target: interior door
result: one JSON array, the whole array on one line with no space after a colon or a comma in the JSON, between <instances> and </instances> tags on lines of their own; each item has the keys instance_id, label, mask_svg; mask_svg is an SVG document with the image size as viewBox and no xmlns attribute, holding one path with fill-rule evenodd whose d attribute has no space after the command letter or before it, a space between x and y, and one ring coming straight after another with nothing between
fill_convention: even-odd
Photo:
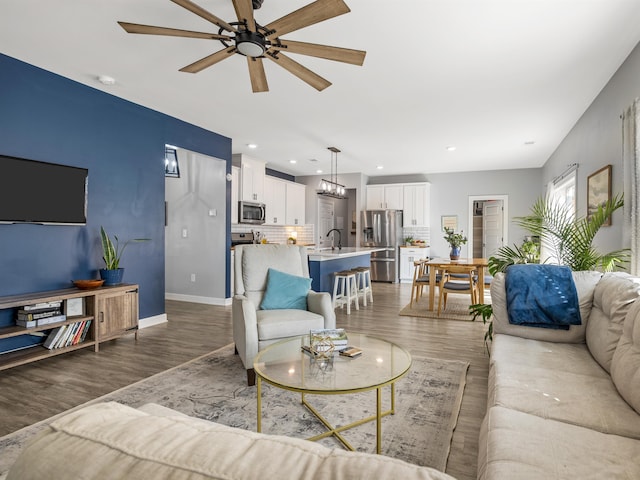
<instances>
[{"instance_id":1,"label":"interior door","mask_svg":"<svg viewBox=\"0 0 640 480\"><path fill-rule=\"evenodd\" d=\"M504 245L503 220L503 200L489 200L484 202L483 209L483 257L487 258L494 254L498 249Z\"/></svg>"},{"instance_id":2,"label":"interior door","mask_svg":"<svg viewBox=\"0 0 640 480\"><path fill-rule=\"evenodd\" d=\"M330 239L326 237L327 233L334 227L334 205L332 200L325 198L318 198L318 231L316 232L317 240L316 244L318 248L326 247L331 245Z\"/></svg>"}]
</instances>

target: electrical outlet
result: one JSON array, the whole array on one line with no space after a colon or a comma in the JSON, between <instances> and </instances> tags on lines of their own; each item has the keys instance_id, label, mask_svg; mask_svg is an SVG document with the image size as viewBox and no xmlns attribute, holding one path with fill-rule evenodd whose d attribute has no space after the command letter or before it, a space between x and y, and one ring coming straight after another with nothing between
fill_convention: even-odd
<instances>
[{"instance_id":1,"label":"electrical outlet","mask_svg":"<svg viewBox=\"0 0 640 480\"><path fill-rule=\"evenodd\" d=\"M183 228L182 231L182 238L187 238L188 236L188 232L187 228Z\"/></svg>"},{"instance_id":2,"label":"electrical outlet","mask_svg":"<svg viewBox=\"0 0 640 480\"><path fill-rule=\"evenodd\" d=\"M194 273L192 273L190 277L190 281L192 282L196 282L196 274Z\"/></svg>"}]
</instances>

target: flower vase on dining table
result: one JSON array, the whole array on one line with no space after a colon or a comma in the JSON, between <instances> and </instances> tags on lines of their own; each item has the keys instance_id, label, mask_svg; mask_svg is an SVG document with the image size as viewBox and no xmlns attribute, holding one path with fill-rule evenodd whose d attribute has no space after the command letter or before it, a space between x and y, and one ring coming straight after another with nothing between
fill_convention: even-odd
<instances>
[{"instance_id":1,"label":"flower vase on dining table","mask_svg":"<svg viewBox=\"0 0 640 480\"><path fill-rule=\"evenodd\" d=\"M461 248L460 246L452 246L451 248L450 255L450 259L453 260L457 260L460 258Z\"/></svg>"}]
</instances>

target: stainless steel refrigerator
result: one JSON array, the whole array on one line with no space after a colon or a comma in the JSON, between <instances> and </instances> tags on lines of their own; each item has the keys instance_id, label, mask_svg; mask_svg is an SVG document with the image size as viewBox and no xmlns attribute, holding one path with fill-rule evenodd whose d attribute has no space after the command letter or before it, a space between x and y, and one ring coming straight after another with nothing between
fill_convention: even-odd
<instances>
[{"instance_id":1,"label":"stainless steel refrigerator","mask_svg":"<svg viewBox=\"0 0 640 480\"><path fill-rule=\"evenodd\" d=\"M402 210L365 210L361 213L363 233L361 243L362 247L384 247L383 251L371 252L371 280L383 282L399 282L399 248L402 242L403 228Z\"/></svg>"}]
</instances>

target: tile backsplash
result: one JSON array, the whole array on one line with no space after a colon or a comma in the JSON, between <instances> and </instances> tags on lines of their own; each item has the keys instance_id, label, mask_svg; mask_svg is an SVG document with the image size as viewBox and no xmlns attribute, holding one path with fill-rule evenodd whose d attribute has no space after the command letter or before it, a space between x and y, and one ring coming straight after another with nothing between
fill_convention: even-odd
<instances>
[{"instance_id":1,"label":"tile backsplash","mask_svg":"<svg viewBox=\"0 0 640 480\"><path fill-rule=\"evenodd\" d=\"M259 232L265 236L268 242L285 244L290 236L292 236L292 232L296 232L298 242L302 244L315 244L315 226L312 224L307 224L303 226L285 226L263 225L254 225L232 224L232 232L237 233ZM403 238L411 236L415 239L424 240L429 246L430 242L430 231L429 227L405 227L403 230Z\"/></svg>"},{"instance_id":2,"label":"tile backsplash","mask_svg":"<svg viewBox=\"0 0 640 480\"><path fill-rule=\"evenodd\" d=\"M264 235L268 242L286 244L289 237L293 236L293 231L297 237L297 242L301 244L310 244L314 243L314 224L308 224L301 226L285 226L263 225L251 225L233 224L231 230L235 233L248 233L252 231L257 232Z\"/></svg>"},{"instance_id":3,"label":"tile backsplash","mask_svg":"<svg viewBox=\"0 0 640 480\"><path fill-rule=\"evenodd\" d=\"M417 240L424 240L428 246L430 243L430 231L429 227L403 227L403 239L410 236Z\"/></svg>"}]
</instances>

